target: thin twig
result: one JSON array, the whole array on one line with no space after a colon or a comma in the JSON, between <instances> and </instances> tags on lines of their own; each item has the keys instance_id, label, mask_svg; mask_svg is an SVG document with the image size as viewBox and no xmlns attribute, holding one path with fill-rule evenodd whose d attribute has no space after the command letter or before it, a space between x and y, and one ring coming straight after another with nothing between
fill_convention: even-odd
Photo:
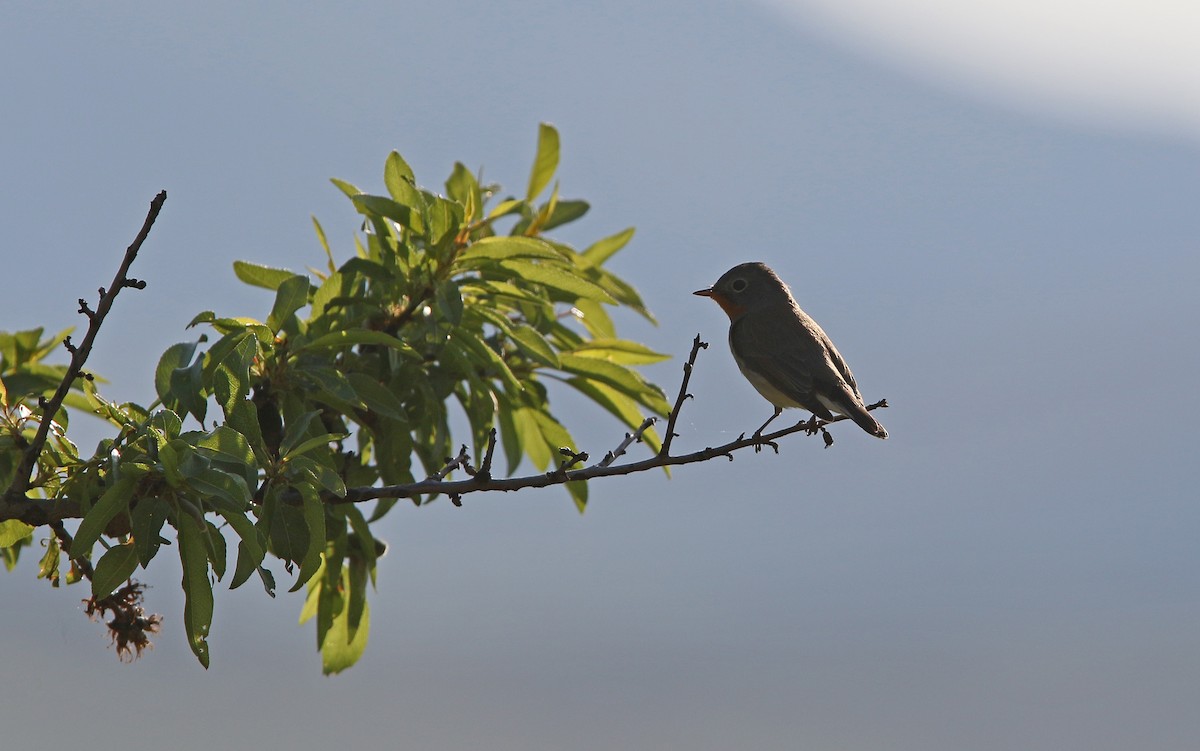
<instances>
[{"instance_id":1,"label":"thin twig","mask_svg":"<svg viewBox=\"0 0 1200 751\"><path fill-rule=\"evenodd\" d=\"M670 446L677 435L674 431L678 417L687 398L693 396L686 392L698 353L700 349L707 349L708 343L702 341L698 333L694 339L688 359L683 366L684 374L676 401L669 415L666 430L659 453L662 457L669 455Z\"/></svg>"},{"instance_id":2,"label":"thin twig","mask_svg":"<svg viewBox=\"0 0 1200 751\"><path fill-rule=\"evenodd\" d=\"M566 447L560 447L558 452L566 458L558 468L549 474L556 476L565 478L567 472L573 467L583 462L586 462L589 457L588 452L578 452Z\"/></svg>"},{"instance_id":3,"label":"thin twig","mask_svg":"<svg viewBox=\"0 0 1200 751\"><path fill-rule=\"evenodd\" d=\"M461 467L467 470L470 458L465 445L462 445L459 453L454 459L447 459L447 463L437 472L429 477L427 481L441 481L455 469Z\"/></svg>"},{"instance_id":4,"label":"thin twig","mask_svg":"<svg viewBox=\"0 0 1200 751\"><path fill-rule=\"evenodd\" d=\"M626 452L629 446L636 442L641 442L644 434L648 429L656 423L657 418L652 416L645 419L641 425L632 433L626 433L624 439L614 450L607 452L604 458L598 465L600 467L606 467ZM673 410L672 415L677 413ZM659 455L664 455L661 451Z\"/></svg>"},{"instance_id":5,"label":"thin twig","mask_svg":"<svg viewBox=\"0 0 1200 751\"><path fill-rule=\"evenodd\" d=\"M491 469L497 441L497 431L494 427L489 430L488 443L483 461L475 475L483 480L491 480Z\"/></svg>"},{"instance_id":6,"label":"thin twig","mask_svg":"<svg viewBox=\"0 0 1200 751\"><path fill-rule=\"evenodd\" d=\"M555 471L522 477L495 479L481 472L470 478L452 482L428 480L414 483L388 486L348 488L345 497L325 495L325 501L332 504L355 503L384 498L410 498L433 493L447 494L454 500L468 493L487 491L513 491L605 477L632 474L663 467L701 462L724 456L732 460L734 451L771 445L780 438L802 432L808 435L822 434L827 447L832 440L825 426L850 419L842 414L828 420L816 418L802 420L791 426L771 433L748 437L744 434L726 444L676 456L668 455L664 450L644 460L615 466L611 463L618 457L652 425L655 418L648 418L633 434L627 434L625 440L600 463L585 468L569 469L569 464ZM672 427L688 396L686 388L697 353L706 346L697 336L687 363L679 395L668 419L668 425ZM865 407L869 411L889 407L886 398ZM494 430L488 451L494 448ZM575 452L569 452L572 457L578 456ZM672 434L669 426L667 437Z\"/></svg>"},{"instance_id":7,"label":"thin twig","mask_svg":"<svg viewBox=\"0 0 1200 751\"><path fill-rule=\"evenodd\" d=\"M30 488L37 461L47 441L54 419L76 378L81 376L91 380L91 375L83 373L82 369L89 355L98 332L120 291L129 286L140 288L145 286L144 282L129 279L128 272L157 218L166 199L166 191L161 191L152 201L142 227L132 244L128 248L110 286L99 290L100 298L95 311L91 310L84 298L79 299L79 311L89 319L87 332L79 344L65 347L73 357L54 395L42 405L42 415L37 432L25 451L11 483L0 502L0 518L20 518L28 523L46 524L51 520L49 504L41 503L30 506L26 494ZM23 505L23 510L30 518L11 515L7 512Z\"/></svg>"}]
</instances>

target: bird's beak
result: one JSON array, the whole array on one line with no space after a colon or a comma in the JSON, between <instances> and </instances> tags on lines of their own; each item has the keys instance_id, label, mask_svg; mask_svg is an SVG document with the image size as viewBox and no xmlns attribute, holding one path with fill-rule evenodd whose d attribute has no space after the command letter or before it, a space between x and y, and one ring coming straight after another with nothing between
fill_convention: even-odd
<instances>
[{"instance_id":1,"label":"bird's beak","mask_svg":"<svg viewBox=\"0 0 1200 751\"><path fill-rule=\"evenodd\" d=\"M715 301L730 318L731 322L746 312L745 306L736 305L721 293L712 288L697 290L693 294L699 296L707 297Z\"/></svg>"}]
</instances>

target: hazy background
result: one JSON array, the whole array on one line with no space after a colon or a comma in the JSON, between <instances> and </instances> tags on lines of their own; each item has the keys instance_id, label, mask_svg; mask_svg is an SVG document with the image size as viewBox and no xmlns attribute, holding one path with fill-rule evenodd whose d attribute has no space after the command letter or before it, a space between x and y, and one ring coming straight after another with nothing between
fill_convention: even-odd
<instances>
[{"instance_id":1,"label":"hazy background","mask_svg":"<svg viewBox=\"0 0 1200 751\"><path fill-rule=\"evenodd\" d=\"M89 365L112 380L107 397L151 401L153 364L198 310L265 317L272 298L233 279L235 258L300 269L323 262L308 216L316 214L345 258L357 218L329 176L380 192L385 154L400 149L425 186L438 189L457 158L516 191L524 189L539 121L555 122L563 137L562 191L594 208L565 238L582 244L635 224L639 234L612 265L645 294L662 325L622 319L625 334L682 357L697 331L714 345L701 356L677 447L700 449L753 429L771 410L734 369L719 308L689 294L744 259L770 262L841 347L869 400L888 397L886 443L839 425L833 449L796 436L771 453L595 483L583 517L560 490L466 498L464 508L398 506L388 518L367 656L344 676L322 678L312 625L295 626L302 596L219 589L209 672L197 665L183 640L177 566L167 554L150 577L149 606L166 617L154 652L123 666L79 606L82 588L54 590L33 578L34 555L1 579L5 689L0 711L5 747L179 748L682 749L1192 749L1200 732L1200 504L1195 484L1200 260L1200 18L1187 3L975 2L775 2L441 3L9 3L0 22L0 219L4 274L0 329L81 325L74 300L107 283L158 189L170 197L133 273L150 287L121 297ZM589 451L603 454L624 432L603 414L566 399L556 411ZM648 372L673 394L679 357Z\"/></svg>"}]
</instances>

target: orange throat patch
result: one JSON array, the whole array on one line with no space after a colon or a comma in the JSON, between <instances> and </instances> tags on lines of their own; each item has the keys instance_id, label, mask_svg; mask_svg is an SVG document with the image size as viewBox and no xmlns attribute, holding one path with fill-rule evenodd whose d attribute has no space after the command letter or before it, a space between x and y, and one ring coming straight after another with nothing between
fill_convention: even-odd
<instances>
[{"instance_id":1,"label":"orange throat patch","mask_svg":"<svg viewBox=\"0 0 1200 751\"><path fill-rule=\"evenodd\" d=\"M712 292L708 296L716 302L728 316L731 321L736 319L746 312L746 307L737 305L718 293Z\"/></svg>"}]
</instances>

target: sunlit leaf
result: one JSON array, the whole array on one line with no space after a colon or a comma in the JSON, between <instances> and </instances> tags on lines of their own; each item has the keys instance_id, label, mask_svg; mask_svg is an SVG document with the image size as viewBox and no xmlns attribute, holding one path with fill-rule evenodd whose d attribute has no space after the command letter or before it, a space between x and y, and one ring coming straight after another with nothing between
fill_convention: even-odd
<instances>
[{"instance_id":1,"label":"sunlit leaf","mask_svg":"<svg viewBox=\"0 0 1200 751\"><path fill-rule=\"evenodd\" d=\"M295 276L295 272L289 270L261 265L239 260L234 262L234 271L237 278L249 285L260 287L274 291L285 281Z\"/></svg>"},{"instance_id":2,"label":"sunlit leaf","mask_svg":"<svg viewBox=\"0 0 1200 751\"><path fill-rule=\"evenodd\" d=\"M605 383L651 409L657 414L665 415L670 408L661 390L646 381L636 372L615 363L593 358L570 354L561 354L560 359L563 370Z\"/></svg>"},{"instance_id":3,"label":"sunlit leaf","mask_svg":"<svg viewBox=\"0 0 1200 751\"><path fill-rule=\"evenodd\" d=\"M559 358L545 338L534 328L525 324L521 324L511 328L513 340L524 353L541 364L554 368L560 367Z\"/></svg>"},{"instance_id":4,"label":"sunlit leaf","mask_svg":"<svg viewBox=\"0 0 1200 751\"><path fill-rule=\"evenodd\" d=\"M516 236L495 236L481 239L471 244L457 257L457 265L465 267L472 266L472 262L484 260L503 260L515 258L533 258L562 261L562 255L542 239Z\"/></svg>"},{"instance_id":5,"label":"sunlit leaf","mask_svg":"<svg viewBox=\"0 0 1200 751\"><path fill-rule=\"evenodd\" d=\"M32 535L34 527L14 519L0 522L0 548L10 547Z\"/></svg>"},{"instance_id":6,"label":"sunlit leaf","mask_svg":"<svg viewBox=\"0 0 1200 751\"><path fill-rule=\"evenodd\" d=\"M628 364L647 364L659 362L670 359L670 355L657 352L639 343L627 340L598 338L586 342L572 350L572 354L582 356L602 359L617 363Z\"/></svg>"},{"instance_id":7,"label":"sunlit leaf","mask_svg":"<svg viewBox=\"0 0 1200 751\"><path fill-rule=\"evenodd\" d=\"M202 530L197 521L185 513L180 517L179 524L178 548L183 571L182 586L185 598L184 613L184 626L189 645L201 664L207 669L209 665L209 653L207 639L212 618L214 605L212 590L208 577L208 556Z\"/></svg>"},{"instance_id":8,"label":"sunlit leaf","mask_svg":"<svg viewBox=\"0 0 1200 751\"><path fill-rule=\"evenodd\" d=\"M559 134L551 124L543 123L539 127L538 144L534 163L531 171L526 198L526 202L531 202L542 192L552 179L559 163Z\"/></svg>"},{"instance_id":9,"label":"sunlit leaf","mask_svg":"<svg viewBox=\"0 0 1200 751\"><path fill-rule=\"evenodd\" d=\"M402 184L409 186L415 185L415 176L411 168L398 152L392 151L388 156L385 163L384 179L385 185L393 196L402 191Z\"/></svg>"},{"instance_id":10,"label":"sunlit leaf","mask_svg":"<svg viewBox=\"0 0 1200 751\"><path fill-rule=\"evenodd\" d=\"M622 231L597 241L583 251L582 256L585 262L590 266L600 266L618 251L622 249L634 236L635 228L630 227Z\"/></svg>"},{"instance_id":11,"label":"sunlit leaf","mask_svg":"<svg viewBox=\"0 0 1200 751\"><path fill-rule=\"evenodd\" d=\"M611 296L600 287L582 278L552 266L542 265L520 260L505 260L498 264L524 281L542 285L568 294L572 296L604 302L615 302Z\"/></svg>"}]
</instances>

